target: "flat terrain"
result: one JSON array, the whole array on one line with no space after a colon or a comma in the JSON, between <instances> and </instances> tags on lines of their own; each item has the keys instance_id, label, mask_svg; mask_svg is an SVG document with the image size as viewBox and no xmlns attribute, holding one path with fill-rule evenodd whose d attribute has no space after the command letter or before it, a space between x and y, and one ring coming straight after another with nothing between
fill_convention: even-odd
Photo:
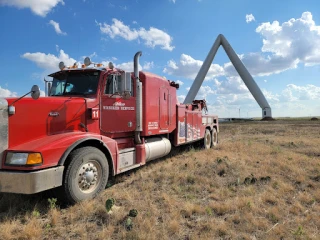
<instances>
[{"instance_id":1,"label":"flat terrain","mask_svg":"<svg viewBox=\"0 0 320 240\"><path fill-rule=\"evenodd\" d=\"M11 194L0 194L0 239L320 239L320 121L296 120L280 120L269 122L259 122L225 123L220 125L220 143L217 148L208 150L191 149L155 162L135 171L116 177L108 188L96 199L69 207L62 206L47 194L39 194L31 197ZM104 204L108 198L114 198L115 205L108 214ZM138 211L137 218L131 218L132 226L126 216L131 208Z\"/></svg>"}]
</instances>

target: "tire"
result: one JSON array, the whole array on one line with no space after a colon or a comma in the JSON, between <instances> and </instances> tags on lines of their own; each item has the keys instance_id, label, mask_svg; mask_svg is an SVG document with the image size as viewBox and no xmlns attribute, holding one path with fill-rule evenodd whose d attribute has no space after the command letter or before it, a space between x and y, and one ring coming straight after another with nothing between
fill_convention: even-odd
<instances>
[{"instance_id":1,"label":"tire","mask_svg":"<svg viewBox=\"0 0 320 240\"><path fill-rule=\"evenodd\" d=\"M213 128L212 133L211 131L211 136L212 142L211 147L213 148L218 145L218 133L216 128Z\"/></svg>"},{"instance_id":2,"label":"tire","mask_svg":"<svg viewBox=\"0 0 320 240\"><path fill-rule=\"evenodd\" d=\"M85 147L74 150L70 155L70 163L66 166L66 170L63 183L63 187L65 195L66 200L70 203L76 203L86 199L90 199L96 197L101 191L105 189L108 180L109 174L109 168L108 161L106 157L103 152L96 148L92 147Z\"/></svg>"},{"instance_id":3,"label":"tire","mask_svg":"<svg viewBox=\"0 0 320 240\"><path fill-rule=\"evenodd\" d=\"M211 146L211 135L209 130L207 129L206 128L203 142L203 146L205 149L209 149Z\"/></svg>"}]
</instances>

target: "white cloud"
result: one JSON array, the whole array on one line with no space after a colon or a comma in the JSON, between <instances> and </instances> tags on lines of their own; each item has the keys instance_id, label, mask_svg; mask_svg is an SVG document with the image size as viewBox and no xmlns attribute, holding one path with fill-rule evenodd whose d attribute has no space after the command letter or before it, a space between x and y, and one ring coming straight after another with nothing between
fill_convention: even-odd
<instances>
[{"instance_id":1,"label":"white cloud","mask_svg":"<svg viewBox=\"0 0 320 240\"><path fill-rule=\"evenodd\" d=\"M115 64L115 67L119 69L121 69L125 71L132 72L134 71L133 62L131 61L129 62L122 63L118 64ZM142 67L139 63L138 69L139 67L139 71L145 70L149 70L154 67L154 63L152 62L145 62L145 63ZM105 62L102 64L107 65Z\"/></svg>"},{"instance_id":2,"label":"white cloud","mask_svg":"<svg viewBox=\"0 0 320 240\"><path fill-rule=\"evenodd\" d=\"M32 12L36 14L37 15L44 17L55 7L60 3L63 5L64 5L64 1L62 0L0 0L0 5L4 5L16 7L20 9L25 8L30 8Z\"/></svg>"},{"instance_id":3,"label":"white cloud","mask_svg":"<svg viewBox=\"0 0 320 240\"><path fill-rule=\"evenodd\" d=\"M60 27L59 23L56 22L52 20L50 20L49 23L51 25L54 27L55 31L58 35L67 35L67 33L62 31L60 28Z\"/></svg>"},{"instance_id":4,"label":"white cloud","mask_svg":"<svg viewBox=\"0 0 320 240\"><path fill-rule=\"evenodd\" d=\"M245 85L240 77L228 77L227 79L223 81L219 81L216 79L215 78L214 83L217 88L217 94L231 94L229 93L239 94L248 92L246 85Z\"/></svg>"},{"instance_id":5,"label":"white cloud","mask_svg":"<svg viewBox=\"0 0 320 240\"><path fill-rule=\"evenodd\" d=\"M133 63L132 61L128 62L127 62L119 64L115 64L115 67L121 69L125 71L133 72L134 68ZM139 64L138 68L140 72L142 70L142 66Z\"/></svg>"},{"instance_id":6,"label":"white cloud","mask_svg":"<svg viewBox=\"0 0 320 240\"><path fill-rule=\"evenodd\" d=\"M299 19L290 18L291 19L281 24L277 21L261 23L256 29L256 32L261 35L263 39L261 52L245 54L241 55L241 59L252 75L257 76L266 76L279 73L291 69L297 68L299 63L309 66L320 64L320 25L316 25L310 12L304 12ZM232 76L236 76L238 75L230 62L224 65L227 75Z\"/></svg>"},{"instance_id":7,"label":"white cloud","mask_svg":"<svg viewBox=\"0 0 320 240\"><path fill-rule=\"evenodd\" d=\"M274 94L270 91L268 91L264 89L262 89L262 92L267 100L267 101L273 105L273 103L276 103L280 101L279 96L280 98L279 94Z\"/></svg>"},{"instance_id":8,"label":"white cloud","mask_svg":"<svg viewBox=\"0 0 320 240\"><path fill-rule=\"evenodd\" d=\"M178 86L181 86L185 83L180 80L179 80L174 81L180 85Z\"/></svg>"},{"instance_id":9,"label":"white cloud","mask_svg":"<svg viewBox=\"0 0 320 240\"><path fill-rule=\"evenodd\" d=\"M169 0L175 4L176 0Z\"/></svg>"},{"instance_id":10,"label":"white cloud","mask_svg":"<svg viewBox=\"0 0 320 240\"><path fill-rule=\"evenodd\" d=\"M159 46L165 50L172 51L175 47L171 45L172 43L172 37L165 32L157 28L151 27L147 30L144 28L136 29L132 29L121 21L115 18L111 20L114 22L110 25L106 23L97 23L99 26L102 33L107 35L113 39L117 37L120 37L124 39L129 41L138 40L138 41L142 40L146 46L153 48Z\"/></svg>"},{"instance_id":11,"label":"white cloud","mask_svg":"<svg viewBox=\"0 0 320 240\"><path fill-rule=\"evenodd\" d=\"M91 59L98 56L96 53L97 52L93 52L92 54L85 56L80 57L83 59L87 57L89 57Z\"/></svg>"},{"instance_id":12,"label":"white cloud","mask_svg":"<svg viewBox=\"0 0 320 240\"><path fill-rule=\"evenodd\" d=\"M150 62L145 62L142 68L145 70L149 70L153 68L154 66L154 62L152 61Z\"/></svg>"},{"instance_id":13,"label":"white cloud","mask_svg":"<svg viewBox=\"0 0 320 240\"><path fill-rule=\"evenodd\" d=\"M224 103L224 104L229 105L243 105L252 104L256 102L253 97L251 93L247 92L249 93L241 94L226 94L218 97L217 99Z\"/></svg>"},{"instance_id":14,"label":"white cloud","mask_svg":"<svg viewBox=\"0 0 320 240\"><path fill-rule=\"evenodd\" d=\"M255 21L255 17L251 14L246 14L246 22L249 23L253 21Z\"/></svg>"},{"instance_id":15,"label":"white cloud","mask_svg":"<svg viewBox=\"0 0 320 240\"><path fill-rule=\"evenodd\" d=\"M126 5L122 6L118 6L123 10L127 10L128 9Z\"/></svg>"},{"instance_id":16,"label":"white cloud","mask_svg":"<svg viewBox=\"0 0 320 240\"><path fill-rule=\"evenodd\" d=\"M199 90L197 95L196 95L195 99L206 99L208 96L216 93L216 91L215 91L209 86L201 86ZM188 87L187 89L189 92L190 88L190 87Z\"/></svg>"},{"instance_id":17,"label":"white cloud","mask_svg":"<svg viewBox=\"0 0 320 240\"><path fill-rule=\"evenodd\" d=\"M169 74L169 75L173 75L190 79L194 79L203 63L203 61L197 60L196 60L190 56L182 53L179 63L177 63L173 60L168 61L167 65L164 69L163 72ZM216 64L211 64L211 66L207 74L206 80L208 80L212 79L217 76L221 76L224 75L224 70L220 65Z\"/></svg>"},{"instance_id":18,"label":"white cloud","mask_svg":"<svg viewBox=\"0 0 320 240\"><path fill-rule=\"evenodd\" d=\"M0 86L0 97L16 97L17 95L17 93L15 92L13 92L7 89L5 89Z\"/></svg>"},{"instance_id":19,"label":"white cloud","mask_svg":"<svg viewBox=\"0 0 320 240\"><path fill-rule=\"evenodd\" d=\"M52 54L47 54L39 52L33 53L26 53L22 55L22 57L29 60L33 62L39 67L46 70L51 72L53 71L57 71L58 69L59 62L63 61L64 62L66 66L71 66L77 61L64 52L61 48L58 56L56 56ZM133 63L131 60L130 62L126 62L118 64L113 63L115 67L123 70L132 72L133 70ZM142 67L139 63L139 70L146 70L150 69L155 66L153 62L145 62L144 66ZM106 66L108 65L109 61L102 61L101 63ZM90 55L91 58L97 56L95 52Z\"/></svg>"},{"instance_id":20,"label":"white cloud","mask_svg":"<svg viewBox=\"0 0 320 240\"><path fill-rule=\"evenodd\" d=\"M76 61L76 60L72 58L61 49L59 52L59 56L56 56L52 54L47 54L39 52L33 53L29 53L29 52L22 55L22 57L31 61L35 63L39 67L46 70L54 71L58 70L58 68L59 62L63 61L64 62L66 66L72 66Z\"/></svg>"},{"instance_id":21,"label":"white cloud","mask_svg":"<svg viewBox=\"0 0 320 240\"><path fill-rule=\"evenodd\" d=\"M319 100L320 98L320 87L314 85L308 84L304 86L298 86L294 84L288 84L286 88L283 90L282 95L282 100L293 101L312 100Z\"/></svg>"},{"instance_id":22,"label":"white cloud","mask_svg":"<svg viewBox=\"0 0 320 240\"><path fill-rule=\"evenodd\" d=\"M288 21L281 24L278 21L262 23L256 30L263 38L262 52L269 52L273 54L273 58L280 57L284 60L290 62L298 61L308 65L320 64L320 25L316 25L310 12L303 12L301 18L296 19L292 18Z\"/></svg>"},{"instance_id":23,"label":"white cloud","mask_svg":"<svg viewBox=\"0 0 320 240\"><path fill-rule=\"evenodd\" d=\"M186 96L184 95L178 95L177 98L180 103L184 103L183 102Z\"/></svg>"},{"instance_id":24,"label":"white cloud","mask_svg":"<svg viewBox=\"0 0 320 240\"><path fill-rule=\"evenodd\" d=\"M285 89L284 89L278 94L262 89L262 91L267 100L270 104L272 109L274 108L278 108L282 107L282 112L284 109L283 107L285 103L303 104L302 100L303 101L311 101L311 100L315 101L320 99L320 87L313 85L298 86L294 84L288 84ZM242 93L237 94L232 92L228 94L221 94L221 90L218 89L215 93L218 94L217 99L215 104L227 106L233 105L242 106L246 105L247 109L250 104L255 107L257 104L252 95L249 91Z\"/></svg>"}]
</instances>

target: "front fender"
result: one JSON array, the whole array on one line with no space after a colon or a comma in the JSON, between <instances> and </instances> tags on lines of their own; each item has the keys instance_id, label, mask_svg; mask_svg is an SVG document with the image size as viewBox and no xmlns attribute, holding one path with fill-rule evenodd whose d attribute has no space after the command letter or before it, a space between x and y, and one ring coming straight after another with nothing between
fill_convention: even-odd
<instances>
[{"instance_id":1,"label":"front fender","mask_svg":"<svg viewBox=\"0 0 320 240\"><path fill-rule=\"evenodd\" d=\"M19 170L33 170L47 168L59 165L63 165L64 162L69 153L77 146L85 141L90 140L95 140L99 141L109 150L111 157L112 162L116 161L116 158L118 150L116 141L112 139L102 136L98 134L94 134L85 132L68 132L70 133L65 133L48 136L43 137L8 149L9 151L30 152L41 152L43 159L43 164L40 166L23 167L19 167ZM4 169L17 169L17 167L7 166L3 166Z\"/></svg>"}]
</instances>

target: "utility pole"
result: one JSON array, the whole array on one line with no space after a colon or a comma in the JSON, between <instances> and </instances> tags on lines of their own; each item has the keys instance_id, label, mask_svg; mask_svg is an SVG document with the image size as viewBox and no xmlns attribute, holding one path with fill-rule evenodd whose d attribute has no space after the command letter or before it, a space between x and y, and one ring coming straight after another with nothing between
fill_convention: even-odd
<instances>
[{"instance_id":1,"label":"utility pole","mask_svg":"<svg viewBox=\"0 0 320 240\"><path fill-rule=\"evenodd\" d=\"M240 107L239 109L239 119L240 117Z\"/></svg>"}]
</instances>

